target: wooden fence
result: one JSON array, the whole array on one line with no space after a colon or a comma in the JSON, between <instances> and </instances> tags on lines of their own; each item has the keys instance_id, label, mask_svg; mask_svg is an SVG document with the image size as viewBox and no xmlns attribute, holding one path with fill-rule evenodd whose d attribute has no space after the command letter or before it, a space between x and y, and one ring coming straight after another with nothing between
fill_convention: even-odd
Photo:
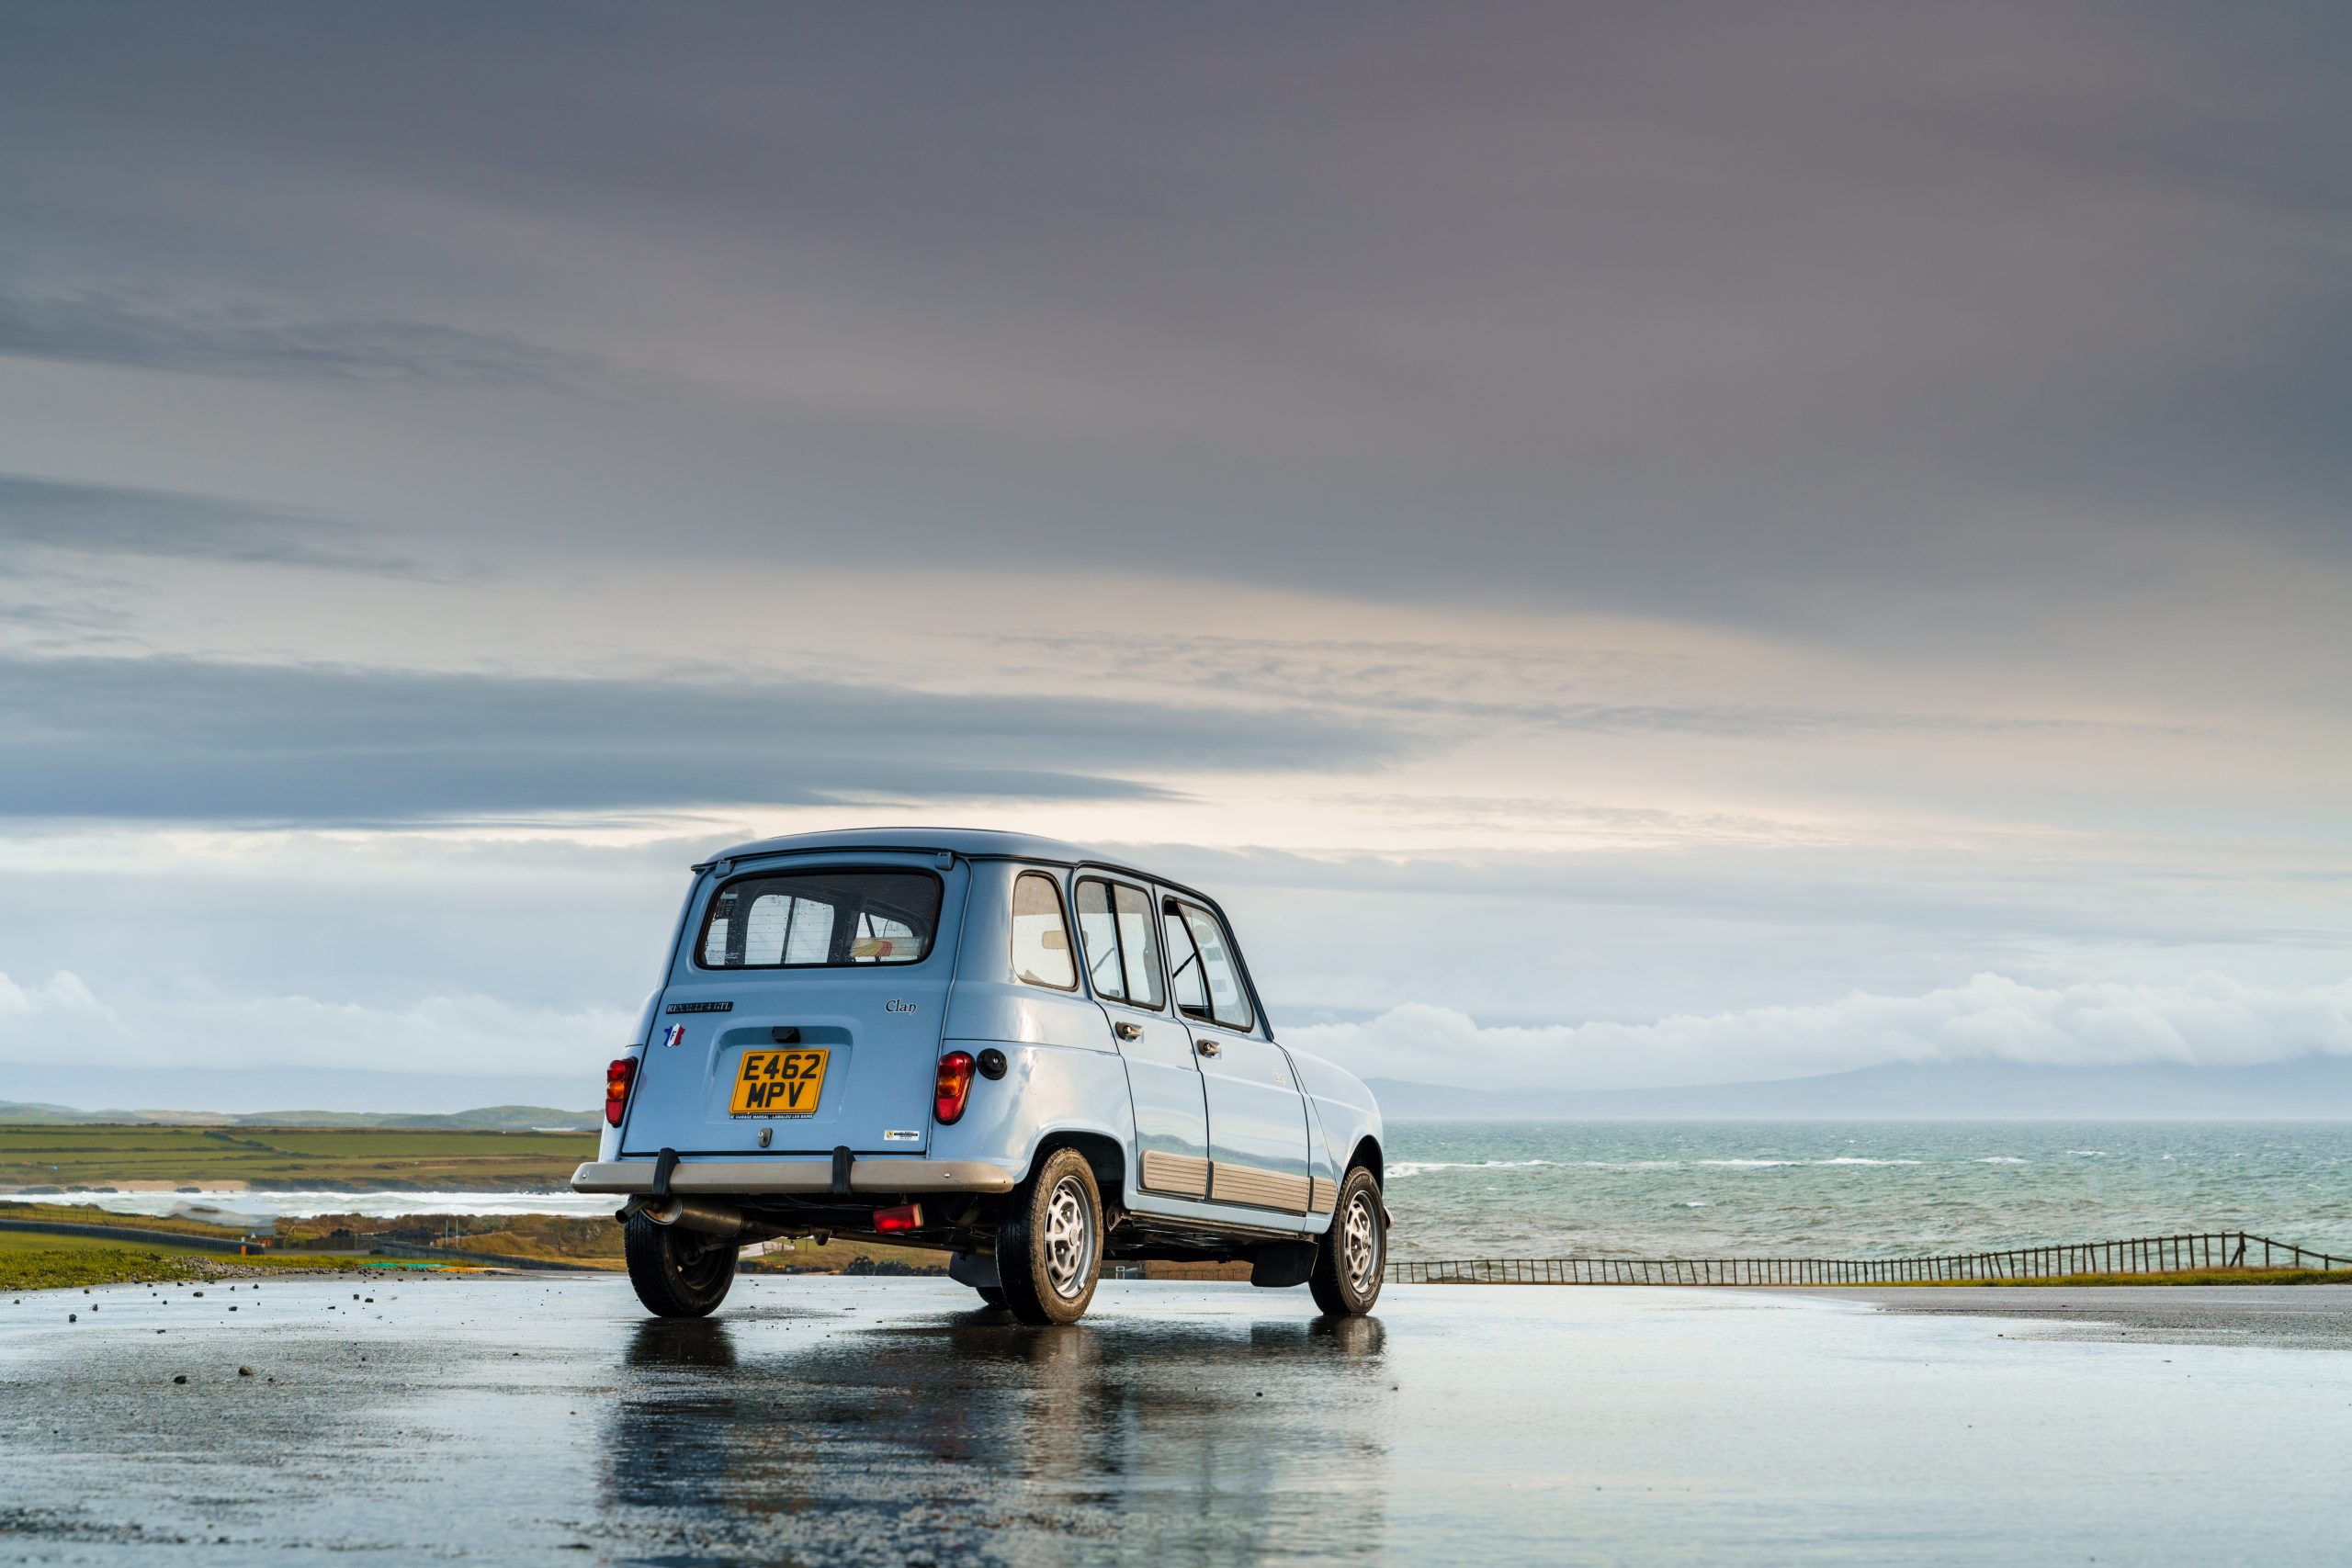
<instances>
[{"instance_id":1,"label":"wooden fence","mask_svg":"<svg viewBox=\"0 0 2352 1568\"><path fill-rule=\"evenodd\" d=\"M1924 1257L1857 1259L1786 1258L1574 1258L1390 1262L1385 1277L1392 1282L1681 1285L1820 1285L2057 1278L2088 1274L2159 1274L2198 1269L2352 1269L2352 1261L2243 1232L2221 1232Z\"/></svg>"}]
</instances>

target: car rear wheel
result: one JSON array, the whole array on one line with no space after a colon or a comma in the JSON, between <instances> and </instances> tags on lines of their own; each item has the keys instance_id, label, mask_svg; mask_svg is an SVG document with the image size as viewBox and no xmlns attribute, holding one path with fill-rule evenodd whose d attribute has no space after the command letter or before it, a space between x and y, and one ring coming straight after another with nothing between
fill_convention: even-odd
<instances>
[{"instance_id":1,"label":"car rear wheel","mask_svg":"<svg viewBox=\"0 0 2352 1568\"><path fill-rule=\"evenodd\" d=\"M624 1250L628 1274L640 1301L648 1310L662 1317L702 1317L716 1310L728 1292L737 1269L739 1243L676 1226L657 1225L641 1213L632 1213L625 1225Z\"/></svg>"},{"instance_id":2,"label":"car rear wheel","mask_svg":"<svg viewBox=\"0 0 2352 1568\"><path fill-rule=\"evenodd\" d=\"M1021 1188L1000 1227L996 1258L1004 1306L1021 1322L1038 1325L1076 1322L1089 1306L1099 1279L1104 1226L1100 1191L1089 1161L1074 1149L1059 1149L1042 1159L1029 1181Z\"/></svg>"},{"instance_id":3,"label":"car rear wheel","mask_svg":"<svg viewBox=\"0 0 2352 1568\"><path fill-rule=\"evenodd\" d=\"M1340 1189L1331 1225L1319 1246L1308 1282L1314 1300L1324 1314L1333 1316L1355 1316L1368 1313L1379 1296L1385 1266L1385 1220L1378 1183L1368 1168L1353 1167Z\"/></svg>"}]
</instances>

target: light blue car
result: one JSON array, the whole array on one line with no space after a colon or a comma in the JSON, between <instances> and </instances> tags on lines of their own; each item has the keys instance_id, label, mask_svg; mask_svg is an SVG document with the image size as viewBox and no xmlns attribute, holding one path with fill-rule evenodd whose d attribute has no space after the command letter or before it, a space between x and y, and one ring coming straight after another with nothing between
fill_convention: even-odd
<instances>
[{"instance_id":1,"label":"light blue car","mask_svg":"<svg viewBox=\"0 0 2352 1568\"><path fill-rule=\"evenodd\" d=\"M1325 1314L1363 1314L1378 1298L1386 1255L1381 1112L1363 1082L1333 1064L1278 1044L1227 920L1205 894L1065 843L1001 832L894 829L798 835L739 846L696 867L663 976L627 1053L610 1065L600 1156L573 1175L580 1192L625 1194L626 1258L640 1300L662 1316L707 1315L726 1296L743 1244L825 1233L945 1250L952 1276L1029 1324L1072 1323L1087 1310L1105 1260L1247 1261L1258 1286L1307 1285Z\"/></svg>"}]
</instances>

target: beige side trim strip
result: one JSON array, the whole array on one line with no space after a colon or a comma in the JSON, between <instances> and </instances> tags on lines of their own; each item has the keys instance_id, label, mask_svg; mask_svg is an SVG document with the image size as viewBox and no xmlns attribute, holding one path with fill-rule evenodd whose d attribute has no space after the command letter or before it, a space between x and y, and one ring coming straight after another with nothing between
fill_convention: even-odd
<instances>
[{"instance_id":1,"label":"beige side trim strip","mask_svg":"<svg viewBox=\"0 0 2352 1568\"><path fill-rule=\"evenodd\" d=\"M770 1160L681 1162L673 1172L670 1190L678 1193L823 1195L831 1190L831 1162L828 1159L777 1158ZM850 1187L854 1193L894 1194L930 1191L1008 1192L1016 1185L1013 1174L991 1164L968 1161L938 1161L904 1157L860 1159L850 1166ZM575 1171L571 1186L580 1192L624 1194L650 1192L654 1168L652 1161L585 1162Z\"/></svg>"},{"instance_id":2,"label":"beige side trim strip","mask_svg":"<svg viewBox=\"0 0 2352 1568\"><path fill-rule=\"evenodd\" d=\"M1148 1190L1199 1199L1208 1196L1211 1168L1206 1158L1148 1149L1140 1157L1140 1186Z\"/></svg>"},{"instance_id":3,"label":"beige side trim strip","mask_svg":"<svg viewBox=\"0 0 2352 1568\"><path fill-rule=\"evenodd\" d=\"M1212 1168L1211 1190L1214 1201L1277 1210L1295 1213L1306 1213L1310 1195L1310 1179L1217 1161Z\"/></svg>"},{"instance_id":4,"label":"beige side trim strip","mask_svg":"<svg viewBox=\"0 0 2352 1568\"><path fill-rule=\"evenodd\" d=\"M1309 1213L1329 1213L1335 1208L1338 1188L1334 1182L1318 1177L1310 1179Z\"/></svg>"}]
</instances>

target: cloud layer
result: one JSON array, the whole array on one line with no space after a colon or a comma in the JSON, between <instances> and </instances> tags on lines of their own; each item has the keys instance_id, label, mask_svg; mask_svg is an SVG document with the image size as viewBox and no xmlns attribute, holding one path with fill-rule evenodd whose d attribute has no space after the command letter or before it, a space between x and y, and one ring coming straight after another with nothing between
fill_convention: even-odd
<instances>
[{"instance_id":1,"label":"cloud layer","mask_svg":"<svg viewBox=\"0 0 2352 1568\"><path fill-rule=\"evenodd\" d=\"M1145 798L1167 793L1146 777L1207 767L1255 770L1364 768L1406 753L1408 739L1374 725L1298 710L1250 712L1072 697L944 695L829 680L605 679L232 663L185 659L0 658L0 817L359 823L910 798Z\"/></svg>"},{"instance_id":2,"label":"cloud layer","mask_svg":"<svg viewBox=\"0 0 2352 1568\"><path fill-rule=\"evenodd\" d=\"M0 28L0 954L25 1018L80 1018L127 1054L188 1006L225 1051L287 1062L319 1032L374 1050L495 1015L536 1059L581 1018L622 1007L691 859L731 837L913 814L1136 845L1228 899L1271 998L1390 1072L1451 1050L1462 1080L1638 1082L1807 1071L1920 1054L2329 1050L2346 941L2352 459L2350 12L1990 0L1963 6L1461 5L696 8L424 0L391 9L19 0Z\"/></svg>"},{"instance_id":3,"label":"cloud layer","mask_svg":"<svg viewBox=\"0 0 2352 1568\"><path fill-rule=\"evenodd\" d=\"M63 481L0 471L0 560L21 567L28 551L46 551L89 557L137 557L362 572L379 576L413 577L423 574L418 563L377 546L364 531L340 520L293 510L203 494Z\"/></svg>"},{"instance_id":4,"label":"cloud layer","mask_svg":"<svg viewBox=\"0 0 2352 1568\"><path fill-rule=\"evenodd\" d=\"M1483 1089L1630 1089L1801 1077L1892 1062L1924 1064L1985 1062L2081 1067L2147 1065L2234 1066L2314 1055L2352 1056L2352 981L2301 988L2267 988L2206 975L2170 987L2107 983L2036 987L1987 973L1960 986L1909 998L1856 994L1828 1004L1666 1018L1654 1022L1520 1028L1483 1026L1452 1010L1408 1004L1362 1023L1293 1027L1281 1032L1286 1043L1329 1057L1362 1075ZM601 1053L624 1041L634 1015L625 1008L526 1007L488 995L437 995L372 1006L294 994L243 995L127 981L101 994L69 971L34 984L0 976L0 1067L54 1065L61 1038L137 1074L201 1062L232 1071L399 1068L410 1074L577 1076L585 1084Z\"/></svg>"},{"instance_id":5,"label":"cloud layer","mask_svg":"<svg viewBox=\"0 0 2352 1568\"><path fill-rule=\"evenodd\" d=\"M306 381L470 383L496 387L569 384L587 372L578 357L555 352L502 333L472 331L424 321L299 319L251 306L220 310L138 299L97 288L43 295L0 284L0 355L197 375Z\"/></svg>"},{"instance_id":6,"label":"cloud layer","mask_svg":"<svg viewBox=\"0 0 2352 1568\"><path fill-rule=\"evenodd\" d=\"M2170 986L2095 983L2040 987L1982 973L1963 985L1907 998L1854 994L1830 1003L1665 1018L1650 1023L1596 1022L1544 1027L1483 1027L1460 1011L1416 1005L1395 1008L1363 1023L1312 1025L1285 1031L1285 1043L1340 1060L1363 1074L1479 1088L1623 1089L1742 1081L1830 1073L1885 1063L1996 1062L2072 1066L2134 1065L2238 1066L2318 1055L2352 1055L2352 982L2294 989L2259 987L2211 974Z\"/></svg>"},{"instance_id":7,"label":"cloud layer","mask_svg":"<svg viewBox=\"0 0 2352 1568\"><path fill-rule=\"evenodd\" d=\"M129 982L101 997L69 970L24 986L0 973L0 1063L51 1066L62 1060L61 1039L75 1041L75 1054L132 1069L179 1069L202 1062L236 1072L252 1067L398 1069L416 1075L573 1075L584 1086L601 1055L625 1043L636 1017L622 1009L549 1009L477 995L434 995L394 1006L368 1006L294 995L232 995L205 987L158 987ZM135 1079L129 1080L121 1102L136 1100Z\"/></svg>"}]
</instances>

